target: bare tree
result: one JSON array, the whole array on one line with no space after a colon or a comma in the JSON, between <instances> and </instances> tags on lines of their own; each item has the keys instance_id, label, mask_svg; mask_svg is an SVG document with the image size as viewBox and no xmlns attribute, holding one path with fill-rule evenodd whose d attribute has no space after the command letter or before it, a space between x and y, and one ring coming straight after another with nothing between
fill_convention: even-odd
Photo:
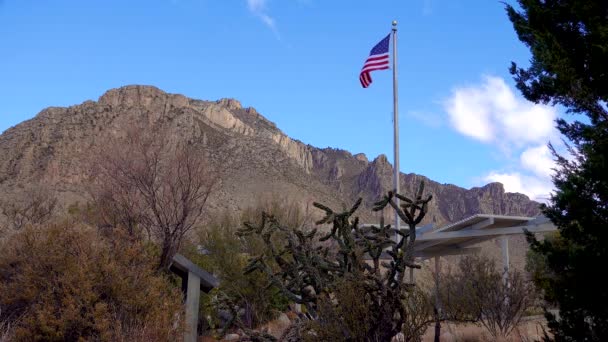
<instances>
[{"instance_id":1,"label":"bare tree","mask_svg":"<svg viewBox=\"0 0 608 342\"><path fill-rule=\"evenodd\" d=\"M117 139L111 142L95 156L91 165L93 180L90 193L99 210L105 224L112 227L121 227L134 237L143 232L160 244L161 250L159 269L168 269L172 258L179 248L184 237L199 220L204 212L208 197L219 179L218 174L203 155L202 151L193 144L172 141L166 132L130 128L126 137Z\"/></svg>"},{"instance_id":2,"label":"bare tree","mask_svg":"<svg viewBox=\"0 0 608 342\"><path fill-rule=\"evenodd\" d=\"M9 200L0 200L0 211L10 229L18 230L29 224L41 224L51 219L58 204L58 200L51 191L43 187L32 187L26 189Z\"/></svg>"},{"instance_id":3,"label":"bare tree","mask_svg":"<svg viewBox=\"0 0 608 342\"><path fill-rule=\"evenodd\" d=\"M144 138L138 130L129 129L126 138L112 140L103 146L96 149L92 156L90 171L91 178L89 183L88 190L95 205L95 209L99 217L101 227L107 227L124 229L132 237L138 237L141 232L143 219L146 213L145 202L134 180L134 176L139 172L141 162L137 158L141 153L145 153L144 145L151 144L153 141L143 141Z\"/></svg>"},{"instance_id":4,"label":"bare tree","mask_svg":"<svg viewBox=\"0 0 608 342\"><path fill-rule=\"evenodd\" d=\"M457 321L480 322L494 338L503 338L509 336L518 325L525 311L533 302L535 292L530 283L523 277L522 273L516 270L510 270L506 277L498 270L495 261L484 256L468 256L461 259L456 272L442 275L443 280L440 286L440 294L443 319Z\"/></svg>"},{"instance_id":5,"label":"bare tree","mask_svg":"<svg viewBox=\"0 0 608 342\"><path fill-rule=\"evenodd\" d=\"M406 306L408 315L405 316L404 322L402 327L403 341L410 342L420 342L427 328L435 319L433 312L433 304L429 294L417 287L407 293L404 302Z\"/></svg>"}]
</instances>

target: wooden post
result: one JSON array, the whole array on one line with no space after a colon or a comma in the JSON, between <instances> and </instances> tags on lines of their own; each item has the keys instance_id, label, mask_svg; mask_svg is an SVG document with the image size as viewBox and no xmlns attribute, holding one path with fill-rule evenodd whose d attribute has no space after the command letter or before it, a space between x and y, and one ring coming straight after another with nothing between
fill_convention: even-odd
<instances>
[{"instance_id":1,"label":"wooden post","mask_svg":"<svg viewBox=\"0 0 608 342\"><path fill-rule=\"evenodd\" d=\"M197 330L200 293L200 278L191 272L188 272L187 277L181 281L187 282L185 309L185 317L186 329L184 335L184 342L198 342L198 334Z\"/></svg>"},{"instance_id":2,"label":"wooden post","mask_svg":"<svg viewBox=\"0 0 608 342\"><path fill-rule=\"evenodd\" d=\"M199 267L182 255L176 254L172 259L170 270L182 279L182 288L185 298L185 319L186 329L184 332L184 342L198 342L198 319L200 295L201 290L207 293L219 285L219 281L215 277Z\"/></svg>"}]
</instances>

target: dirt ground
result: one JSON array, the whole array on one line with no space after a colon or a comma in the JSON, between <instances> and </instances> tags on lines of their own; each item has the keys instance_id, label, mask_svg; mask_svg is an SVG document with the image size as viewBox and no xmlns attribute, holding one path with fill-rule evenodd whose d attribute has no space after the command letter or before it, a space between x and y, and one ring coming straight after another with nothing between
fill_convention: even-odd
<instances>
[{"instance_id":1,"label":"dirt ground","mask_svg":"<svg viewBox=\"0 0 608 342\"><path fill-rule=\"evenodd\" d=\"M472 324L463 324L443 323L441 327L441 333L440 338L441 342L456 342L497 341L487 331L483 326ZM546 327L546 322L543 316L536 316L525 319L511 334L507 339L502 341L509 342L525 342L540 341L543 335L543 327ZM434 341L434 324L427 329L422 342L430 342Z\"/></svg>"},{"instance_id":2,"label":"dirt ground","mask_svg":"<svg viewBox=\"0 0 608 342\"><path fill-rule=\"evenodd\" d=\"M440 339L441 342L483 342L488 341L511 342L527 342L540 341L543 335L543 328L546 328L546 319L542 316L525 317L520 324L511 334L507 339L499 340L492 337L483 326L469 323L468 324L442 323ZM264 325L263 329L276 337L280 337L290 324L290 320L295 319L291 312L287 314L282 314L280 318ZM428 328L423 337L422 342L434 342L434 324L428 326ZM222 341L230 342L239 340L239 336L235 334L230 334L231 336L227 335ZM200 337L199 342L206 342L219 341L210 337ZM399 342L399 337L394 337L393 342Z\"/></svg>"}]
</instances>

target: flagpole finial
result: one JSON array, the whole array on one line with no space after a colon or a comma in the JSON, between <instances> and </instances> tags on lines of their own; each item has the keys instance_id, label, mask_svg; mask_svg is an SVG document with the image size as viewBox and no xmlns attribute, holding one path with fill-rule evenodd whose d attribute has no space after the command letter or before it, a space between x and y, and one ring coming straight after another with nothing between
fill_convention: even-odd
<instances>
[{"instance_id":1,"label":"flagpole finial","mask_svg":"<svg viewBox=\"0 0 608 342\"><path fill-rule=\"evenodd\" d=\"M395 27L397 26L397 21L395 20L392 21L392 26Z\"/></svg>"}]
</instances>

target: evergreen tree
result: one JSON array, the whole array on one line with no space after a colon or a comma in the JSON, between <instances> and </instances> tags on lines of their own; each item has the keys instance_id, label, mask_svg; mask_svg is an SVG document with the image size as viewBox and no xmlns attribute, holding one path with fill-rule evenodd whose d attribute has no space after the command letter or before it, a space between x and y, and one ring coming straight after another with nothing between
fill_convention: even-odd
<instances>
[{"instance_id":1,"label":"evergreen tree","mask_svg":"<svg viewBox=\"0 0 608 342\"><path fill-rule=\"evenodd\" d=\"M543 206L543 211L558 228L560 237L539 242L529 234L532 251L542 257L547 269L535 283L544 291L546 301L559 305L559 319L547 313L550 329L556 341L608 341L608 287L600 278L608 262L608 65L608 0L519 0L519 8L507 5L507 13L521 41L529 47L532 54L531 65L527 68L520 68L513 62L510 69L522 94L532 102L563 106L569 113L578 114L574 120L557 119L557 128L567 139L572 157L559 156L551 146L558 165L553 179L556 189L548 205Z\"/></svg>"}]
</instances>

